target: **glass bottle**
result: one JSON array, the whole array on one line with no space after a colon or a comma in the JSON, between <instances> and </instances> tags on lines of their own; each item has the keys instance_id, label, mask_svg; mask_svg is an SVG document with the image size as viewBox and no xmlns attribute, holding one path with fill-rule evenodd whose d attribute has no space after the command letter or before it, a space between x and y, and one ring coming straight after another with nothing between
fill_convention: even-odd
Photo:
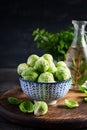
<instances>
[{"instance_id":1,"label":"glass bottle","mask_svg":"<svg viewBox=\"0 0 87 130\"><path fill-rule=\"evenodd\" d=\"M74 38L72 43L68 51L67 52L66 56L65 61L68 67L70 68L72 76L73 81L72 86L73 89L79 89L79 85L80 87L87 79L87 47L86 40L85 27L87 23L87 21L82 21L72 20L72 24L74 25Z\"/></svg>"}]
</instances>

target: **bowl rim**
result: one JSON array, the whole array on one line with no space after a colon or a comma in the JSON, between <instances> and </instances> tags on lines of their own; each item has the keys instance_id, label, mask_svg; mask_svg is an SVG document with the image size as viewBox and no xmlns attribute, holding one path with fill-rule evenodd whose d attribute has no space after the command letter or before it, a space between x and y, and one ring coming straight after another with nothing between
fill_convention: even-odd
<instances>
[{"instance_id":1,"label":"bowl rim","mask_svg":"<svg viewBox=\"0 0 87 130\"><path fill-rule=\"evenodd\" d=\"M25 80L20 76L18 76L19 80L20 80L31 83L42 84L56 84L61 83L65 83L72 80L72 78L71 76L68 80L62 81L50 82L39 82L35 81Z\"/></svg>"}]
</instances>

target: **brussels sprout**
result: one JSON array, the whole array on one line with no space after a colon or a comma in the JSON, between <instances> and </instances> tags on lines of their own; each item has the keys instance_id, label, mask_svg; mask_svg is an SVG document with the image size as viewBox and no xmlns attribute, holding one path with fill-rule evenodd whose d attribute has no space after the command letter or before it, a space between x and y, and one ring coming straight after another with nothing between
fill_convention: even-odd
<instances>
[{"instance_id":1,"label":"brussels sprout","mask_svg":"<svg viewBox=\"0 0 87 130\"><path fill-rule=\"evenodd\" d=\"M57 67L57 71L55 73L55 77L57 81L63 81L67 80L71 78L71 74L69 69L66 67Z\"/></svg>"},{"instance_id":2,"label":"brussels sprout","mask_svg":"<svg viewBox=\"0 0 87 130\"><path fill-rule=\"evenodd\" d=\"M52 73L48 72L44 72L46 73L41 73L38 79L38 82L55 82L54 78Z\"/></svg>"},{"instance_id":3,"label":"brussels sprout","mask_svg":"<svg viewBox=\"0 0 87 130\"><path fill-rule=\"evenodd\" d=\"M54 63L52 62L51 61L50 66L48 70L48 72L50 72L54 74L55 73L57 69Z\"/></svg>"},{"instance_id":4,"label":"brussels sprout","mask_svg":"<svg viewBox=\"0 0 87 130\"><path fill-rule=\"evenodd\" d=\"M34 104L30 101L26 101L22 102L19 106L20 111L24 112L25 113L32 113L34 110Z\"/></svg>"},{"instance_id":5,"label":"brussels sprout","mask_svg":"<svg viewBox=\"0 0 87 130\"><path fill-rule=\"evenodd\" d=\"M39 72L41 73L46 72L49 68L50 65L49 64L47 60L46 60L42 57L38 59L35 63L34 69Z\"/></svg>"},{"instance_id":6,"label":"brussels sprout","mask_svg":"<svg viewBox=\"0 0 87 130\"><path fill-rule=\"evenodd\" d=\"M35 63L39 58L40 57L34 54L33 54L29 56L27 60L27 64L32 67L36 64Z\"/></svg>"},{"instance_id":7,"label":"brussels sprout","mask_svg":"<svg viewBox=\"0 0 87 130\"><path fill-rule=\"evenodd\" d=\"M51 54L45 54L41 57L45 57L43 58L46 59L49 63L53 62L53 58Z\"/></svg>"},{"instance_id":8,"label":"brussels sprout","mask_svg":"<svg viewBox=\"0 0 87 130\"><path fill-rule=\"evenodd\" d=\"M66 63L62 61L60 61L56 63L56 67L62 67L60 66L67 67Z\"/></svg>"},{"instance_id":9,"label":"brussels sprout","mask_svg":"<svg viewBox=\"0 0 87 130\"><path fill-rule=\"evenodd\" d=\"M29 68L23 71L21 75L22 76L24 80L36 81L37 77L38 77L38 73L36 72L35 71L32 67L29 67Z\"/></svg>"},{"instance_id":10,"label":"brussels sprout","mask_svg":"<svg viewBox=\"0 0 87 130\"><path fill-rule=\"evenodd\" d=\"M21 74L24 70L28 68L28 65L26 63L22 63L18 65L17 70L17 72L20 76Z\"/></svg>"},{"instance_id":11,"label":"brussels sprout","mask_svg":"<svg viewBox=\"0 0 87 130\"><path fill-rule=\"evenodd\" d=\"M46 102L42 101L37 101L36 103L35 101L34 108L34 115L38 116L43 115L45 115L46 114L48 110L48 106Z\"/></svg>"}]
</instances>

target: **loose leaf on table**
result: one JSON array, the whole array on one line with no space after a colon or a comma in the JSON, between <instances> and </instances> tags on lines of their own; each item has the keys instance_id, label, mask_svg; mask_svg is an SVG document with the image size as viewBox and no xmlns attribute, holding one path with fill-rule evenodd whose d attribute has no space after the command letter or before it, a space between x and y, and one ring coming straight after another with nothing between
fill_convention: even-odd
<instances>
[{"instance_id":1,"label":"loose leaf on table","mask_svg":"<svg viewBox=\"0 0 87 130\"><path fill-rule=\"evenodd\" d=\"M87 93L87 88L83 86L80 86L79 90L82 92Z\"/></svg>"},{"instance_id":2,"label":"loose leaf on table","mask_svg":"<svg viewBox=\"0 0 87 130\"><path fill-rule=\"evenodd\" d=\"M15 97L8 97L8 101L11 105L12 104L16 105L21 103L22 101L22 100Z\"/></svg>"},{"instance_id":3,"label":"loose leaf on table","mask_svg":"<svg viewBox=\"0 0 87 130\"><path fill-rule=\"evenodd\" d=\"M79 106L78 102L74 100L70 100L66 99L64 100L65 106L67 106L69 108L74 108Z\"/></svg>"}]
</instances>

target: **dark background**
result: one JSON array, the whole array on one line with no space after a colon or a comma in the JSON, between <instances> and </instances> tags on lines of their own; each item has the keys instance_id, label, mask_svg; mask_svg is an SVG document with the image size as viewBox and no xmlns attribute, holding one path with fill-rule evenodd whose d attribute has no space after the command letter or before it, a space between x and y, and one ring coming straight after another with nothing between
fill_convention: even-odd
<instances>
[{"instance_id":1,"label":"dark background","mask_svg":"<svg viewBox=\"0 0 87 130\"><path fill-rule=\"evenodd\" d=\"M60 31L58 30L64 29L71 25L71 23L72 19L81 20L87 20L87 0L42 0L1 0L0 3L0 68L16 68L19 63L26 62L27 57L31 54L34 53L40 55L44 54L43 53L42 50L38 49L37 48L36 43L34 43L32 35L33 30L34 30L37 28L45 28L47 31L54 32L54 33Z\"/></svg>"}]
</instances>

